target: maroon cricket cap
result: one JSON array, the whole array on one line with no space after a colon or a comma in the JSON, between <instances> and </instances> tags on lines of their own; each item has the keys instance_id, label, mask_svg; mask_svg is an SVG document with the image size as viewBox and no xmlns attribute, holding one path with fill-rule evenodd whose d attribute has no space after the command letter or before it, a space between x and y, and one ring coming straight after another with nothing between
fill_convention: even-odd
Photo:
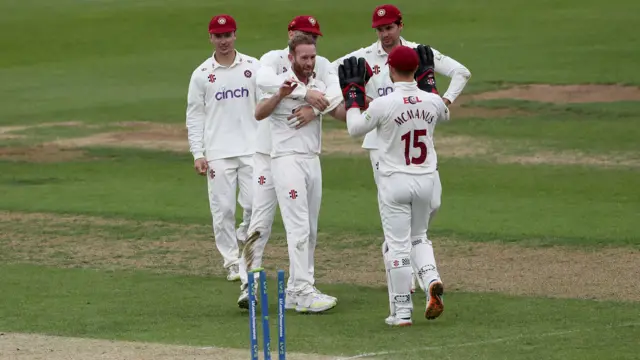
<instances>
[{"instance_id":1,"label":"maroon cricket cap","mask_svg":"<svg viewBox=\"0 0 640 360\"><path fill-rule=\"evenodd\" d=\"M237 25L236 27L236 22L232 16L225 14L220 14L222 15L217 15L212 18L209 24L209 34L220 34L225 33L232 32L236 31Z\"/></svg>"},{"instance_id":2,"label":"maroon cricket cap","mask_svg":"<svg viewBox=\"0 0 640 360\"><path fill-rule=\"evenodd\" d=\"M396 6L389 4L385 4L379 6L375 8L372 17L372 28L376 28L380 26L385 25L391 24L399 20L402 20L402 15L400 11Z\"/></svg>"},{"instance_id":3,"label":"maroon cricket cap","mask_svg":"<svg viewBox=\"0 0 640 360\"><path fill-rule=\"evenodd\" d=\"M322 34L320 30L320 26L318 22L314 17L307 15L296 16L288 25L288 30L293 31L300 31L322 36Z\"/></svg>"},{"instance_id":4,"label":"maroon cricket cap","mask_svg":"<svg viewBox=\"0 0 640 360\"><path fill-rule=\"evenodd\" d=\"M389 66L401 71L413 71L418 67L419 63L419 59L416 51L412 48L405 46L400 45L394 48L388 56L387 63Z\"/></svg>"}]
</instances>

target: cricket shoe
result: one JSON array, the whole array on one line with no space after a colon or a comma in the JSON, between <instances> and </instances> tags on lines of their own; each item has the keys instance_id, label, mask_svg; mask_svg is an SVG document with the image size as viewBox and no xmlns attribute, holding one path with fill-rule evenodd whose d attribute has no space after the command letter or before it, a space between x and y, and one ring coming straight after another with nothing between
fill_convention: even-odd
<instances>
[{"instance_id":1,"label":"cricket shoe","mask_svg":"<svg viewBox=\"0 0 640 360\"><path fill-rule=\"evenodd\" d=\"M411 317L404 317L402 318L395 315L391 315L385 319L385 323L388 325L393 326L403 327L412 325L412 321Z\"/></svg>"},{"instance_id":2,"label":"cricket shoe","mask_svg":"<svg viewBox=\"0 0 640 360\"><path fill-rule=\"evenodd\" d=\"M334 308L337 304L333 297L313 291L305 294L298 294L296 297L296 304L295 311L302 313L320 313Z\"/></svg>"},{"instance_id":3,"label":"cricket shoe","mask_svg":"<svg viewBox=\"0 0 640 360\"><path fill-rule=\"evenodd\" d=\"M227 280L230 281L236 281L240 280L240 278L239 265L235 264L236 265L232 265L226 270L228 271Z\"/></svg>"},{"instance_id":4,"label":"cricket shoe","mask_svg":"<svg viewBox=\"0 0 640 360\"><path fill-rule=\"evenodd\" d=\"M296 308L297 304L297 298L296 294L288 290L287 290L285 294L285 309L288 310L292 310Z\"/></svg>"},{"instance_id":5,"label":"cricket shoe","mask_svg":"<svg viewBox=\"0 0 640 360\"><path fill-rule=\"evenodd\" d=\"M338 299L337 298L323 293L318 289L314 286L313 287L314 291L318 294L320 294L326 296L331 299L335 302L337 303Z\"/></svg>"},{"instance_id":6,"label":"cricket shoe","mask_svg":"<svg viewBox=\"0 0 640 360\"><path fill-rule=\"evenodd\" d=\"M429 284L427 295L427 303L425 313L425 318L429 320L435 319L443 313L444 309L443 298L444 288L443 284L440 280L434 279Z\"/></svg>"},{"instance_id":7,"label":"cricket shoe","mask_svg":"<svg viewBox=\"0 0 640 360\"><path fill-rule=\"evenodd\" d=\"M244 284L246 285L242 285L240 295L237 301L239 308L244 309L249 309L249 297L248 284ZM254 290L257 295L257 293L258 289L254 284ZM258 301L257 296L255 300L257 304Z\"/></svg>"}]
</instances>

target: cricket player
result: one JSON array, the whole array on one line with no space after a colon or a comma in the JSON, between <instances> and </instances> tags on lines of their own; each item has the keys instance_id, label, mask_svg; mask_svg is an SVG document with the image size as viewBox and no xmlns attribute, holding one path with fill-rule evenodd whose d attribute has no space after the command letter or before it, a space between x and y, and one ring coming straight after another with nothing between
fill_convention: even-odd
<instances>
[{"instance_id":1,"label":"cricket player","mask_svg":"<svg viewBox=\"0 0 640 360\"><path fill-rule=\"evenodd\" d=\"M259 60L241 53L235 49L236 31L236 22L230 15L222 14L213 17L209 25L210 40L215 48L213 55L193 71L189 84L186 117L190 150L195 160L194 165L197 173L207 177L209 201L216 247L223 258L223 267L227 269L229 282L239 280L239 249L235 227L236 193L238 185L240 189L238 200L243 209L243 222L237 232L241 234L243 226L247 226L251 216L252 178L252 158L255 151L255 138L258 125L254 115L256 105L259 98L256 82L256 75L259 70Z\"/></svg>"},{"instance_id":2,"label":"cricket player","mask_svg":"<svg viewBox=\"0 0 640 360\"><path fill-rule=\"evenodd\" d=\"M373 78L368 82L367 95L369 100L386 95L393 92L395 88L389 77L389 70L386 64L389 53L396 47L402 45L415 48L418 44L404 39L401 35L404 25L401 12L395 5L386 4L375 7L372 16L372 27L377 32L378 41L367 47L356 50L334 61L332 65L336 68L346 59L353 56L357 58L363 57L373 70ZM471 75L470 71L463 65L457 61L431 48L434 55L435 65L434 72L450 77L451 79L448 89L442 97L447 106L454 102L462 92ZM379 164L378 157L377 130L373 129L364 138L362 147L368 150L376 184ZM438 172L436 168L435 177L435 187L431 205L431 215L429 219L433 219L441 204L441 198L442 188ZM420 287L425 291L424 284L419 283ZM411 286L415 290L415 283Z\"/></svg>"},{"instance_id":3,"label":"cricket player","mask_svg":"<svg viewBox=\"0 0 640 360\"><path fill-rule=\"evenodd\" d=\"M427 300L425 315L427 319L436 319L444 310L442 297L444 288L437 269L432 247L412 247L412 244L427 242L427 231L436 176L437 157L433 141L433 132L437 121L449 121L449 111L443 99L437 94L433 74L433 63L434 55L430 48L420 45L415 49L405 46L396 46L388 56L389 74L394 86L394 93L372 100L364 112L366 101L364 76L365 58L350 57L339 68L339 77L345 100L348 133L354 138L377 129L379 208L388 251L383 255L387 270L387 277L391 315L384 321L391 326L411 326L413 308L411 291L412 267L416 268L419 279L428 285Z\"/></svg>"},{"instance_id":4,"label":"cricket player","mask_svg":"<svg viewBox=\"0 0 640 360\"><path fill-rule=\"evenodd\" d=\"M322 115L318 115L304 127L297 129L290 124L290 116L299 108L308 104L304 97L292 95L297 87L306 87L307 91L315 90L324 93L329 104L324 111L338 118L345 117L344 107L338 107L343 100L336 72L328 74L329 82L325 83L314 72L317 57L315 38L305 34L295 34L289 42L289 68L280 77L282 86L276 93L263 92L262 98L256 108L256 120L261 121L269 121L272 142L271 157L271 168L277 198L286 232L290 264L290 271L286 294L287 309L293 308L298 312L323 312L336 306L337 299L318 291L314 285L314 275L310 270L313 266L312 248L315 244L322 192L322 177L319 156L321 149Z\"/></svg>"},{"instance_id":5,"label":"cricket player","mask_svg":"<svg viewBox=\"0 0 640 360\"><path fill-rule=\"evenodd\" d=\"M272 224L276 213L277 200L271 168L271 130L269 121L259 122L254 159L252 215L248 232L249 236L243 249L240 263L241 285L241 291L238 301L239 308L248 308L247 269L251 270L262 266L262 257L271 232ZM283 82L281 75L290 72L289 47L283 49L269 51L260 58L261 67L257 75L257 83L261 91L273 94L278 92ZM329 102L321 91L303 86L297 86L288 97L303 99L306 103L297 108L288 118L290 127L300 128L328 111ZM295 35L306 34L316 41L322 34L319 22L311 15L300 15L293 18L288 25L288 37L290 41ZM328 59L321 56L316 56L314 72L317 78L329 87L338 85L338 78ZM314 278L314 254L317 240L314 236L309 239L309 272L312 279ZM290 309L295 307L295 303L289 301L286 306Z\"/></svg>"}]
</instances>

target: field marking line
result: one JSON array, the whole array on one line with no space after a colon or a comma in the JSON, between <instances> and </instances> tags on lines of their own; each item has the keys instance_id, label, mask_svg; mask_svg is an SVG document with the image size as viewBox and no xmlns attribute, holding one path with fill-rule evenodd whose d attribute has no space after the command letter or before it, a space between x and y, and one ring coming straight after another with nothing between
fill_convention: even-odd
<instances>
[{"instance_id":1,"label":"field marking line","mask_svg":"<svg viewBox=\"0 0 640 360\"><path fill-rule=\"evenodd\" d=\"M529 335L523 334L516 336L493 339L457 344L424 347L413 349L385 351L372 353L365 353L349 357L339 357L334 360L347 360L367 358L385 355L398 354L402 354L419 351L435 350L451 348L458 348L498 343L528 338L535 338L557 336L590 331L626 327L639 326L640 322L611 325L602 327L586 329L579 329L559 331L546 333Z\"/></svg>"}]
</instances>

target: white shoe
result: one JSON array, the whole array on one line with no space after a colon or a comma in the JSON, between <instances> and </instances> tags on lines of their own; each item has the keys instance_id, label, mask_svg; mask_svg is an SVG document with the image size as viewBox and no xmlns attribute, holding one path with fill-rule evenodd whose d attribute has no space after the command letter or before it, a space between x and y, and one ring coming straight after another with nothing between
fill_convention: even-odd
<instances>
[{"instance_id":1,"label":"white shoe","mask_svg":"<svg viewBox=\"0 0 640 360\"><path fill-rule=\"evenodd\" d=\"M227 280L230 281L236 281L240 280L239 265L235 264L237 265L232 265L227 269L228 271Z\"/></svg>"},{"instance_id":2,"label":"white shoe","mask_svg":"<svg viewBox=\"0 0 640 360\"><path fill-rule=\"evenodd\" d=\"M410 326L412 325L412 321L411 317L406 318L402 318L398 317L395 315L391 315L385 319L385 323L391 326L400 326L398 327L406 326Z\"/></svg>"},{"instance_id":3,"label":"white shoe","mask_svg":"<svg viewBox=\"0 0 640 360\"><path fill-rule=\"evenodd\" d=\"M331 309L337 305L336 301L332 300L334 298L324 294L320 294L314 291L304 294L298 294L296 297L296 304L295 311L303 313L318 313L326 311Z\"/></svg>"},{"instance_id":4,"label":"white shoe","mask_svg":"<svg viewBox=\"0 0 640 360\"><path fill-rule=\"evenodd\" d=\"M237 301L239 308L244 309L249 309L249 297L248 284L241 286L241 290L240 295ZM256 285L254 285L254 290L256 294L258 290ZM255 300L257 304L258 302L258 297L256 296Z\"/></svg>"},{"instance_id":5,"label":"white shoe","mask_svg":"<svg viewBox=\"0 0 640 360\"><path fill-rule=\"evenodd\" d=\"M286 291L285 296L285 309L287 310L291 310L296 308L297 304L296 299L296 295L293 293L289 291Z\"/></svg>"},{"instance_id":6,"label":"white shoe","mask_svg":"<svg viewBox=\"0 0 640 360\"><path fill-rule=\"evenodd\" d=\"M337 303L338 299L335 297L325 294L318 289L314 286L313 285L313 290L318 294L320 294L326 296L331 299L335 302Z\"/></svg>"},{"instance_id":7,"label":"white shoe","mask_svg":"<svg viewBox=\"0 0 640 360\"><path fill-rule=\"evenodd\" d=\"M242 243L245 243L247 239L248 236L247 233L248 228L245 226L241 226L237 228L236 233L237 240Z\"/></svg>"},{"instance_id":8,"label":"white shoe","mask_svg":"<svg viewBox=\"0 0 640 360\"><path fill-rule=\"evenodd\" d=\"M248 286L244 286L237 301L239 308L244 309L249 309L249 297Z\"/></svg>"}]
</instances>

